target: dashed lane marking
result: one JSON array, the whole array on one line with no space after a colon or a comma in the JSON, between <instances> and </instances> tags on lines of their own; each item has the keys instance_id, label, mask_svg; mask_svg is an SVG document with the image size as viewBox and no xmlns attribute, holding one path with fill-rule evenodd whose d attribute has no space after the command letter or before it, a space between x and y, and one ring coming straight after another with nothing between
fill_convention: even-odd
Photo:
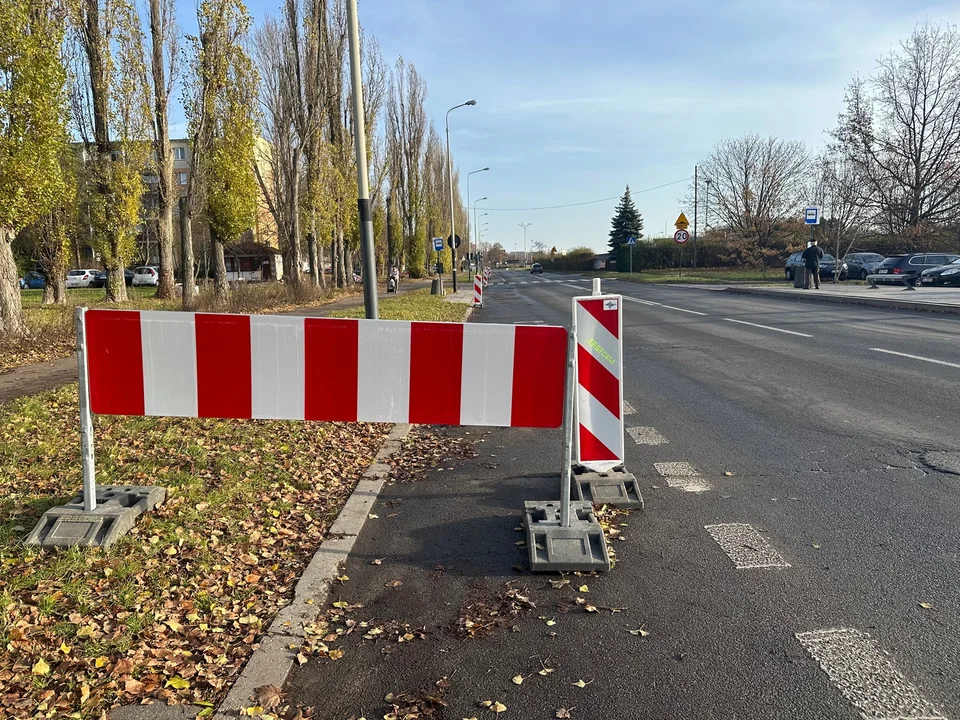
<instances>
[{"instance_id":1,"label":"dashed lane marking","mask_svg":"<svg viewBox=\"0 0 960 720\"><path fill-rule=\"evenodd\" d=\"M873 351L908 358L956 368L960 368L960 364L931 358L904 353L880 348L870 348Z\"/></svg>"},{"instance_id":2,"label":"dashed lane marking","mask_svg":"<svg viewBox=\"0 0 960 720\"><path fill-rule=\"evenodd\" d=\"M863 720L946 720L945 716L920 694L919 690L898 671L876 641L866 633L855 629L840 628L798 633L794 636L825 672L832 683L859 712Z\"/></svg>"},{"instance_id":3,"label":"dashed lane marking","mask_svg":"<svg viewBox=\"0 0 960 720\"><path fill-rule=\"evenodd\" d=\"M698 471L693 466L686 462L663 462L654 464L655 468L660 475L664 477L669 487L683 490L689 492L704 492L710 490L711 486L700 476Z\"/></svg>"},{"instance_id":4,"label":"dashed lane marking","mask_svg":"<svg viewBox=\"0 0 960 720\"><path fill-rule=\"evenodd\" d=\"M623 296L624 300L630 301L650 306L655 306L667 309L683 312L700 316L705 316L708 314L703 312L681 308L643 299L627 296Z\"/></svg>"},{"instance_id":5,"label":"dashed lane marking","mask_svg":"<svg viewBox=\"0 0 960 720\"><path fill-rule=\"evenodd\" d=\"M623 415L635 414L636 410L628 402L624 400L623 403L623 411L622 409Z\"/></svg>"},{"instance_id":6,"label":"dashed lane marking","mask_svg":"<svg viewBox=\"0 0 960 720\"><path fill-rule=\"evenodd\" d=\"M627 433L633 438L638 445L659 445L668 443L667 439L652 427L635 427L627 429Z\"/></svg>"},{"instance_id":7,"label":"dashed lane marking","mask_svg":"<svg viewBox=\"0 0 960 720\"><path fill-rule=\"evenodd\" d=\"M722 318L726 321L745 325L792 335L810 338L814 336L804 333L753 323L751 322L727 318Z\"/></svg>"},{"instance_id":8,"label":"dashed lane marking","mask_svg":"<svg viewBox=\"0 0 960 720\"><path fill-rule=\"evenodd\" d=\"M742 523L721 524L707 525L705 528L738 569L772 568L777 567L790 567L789 563L785 562L779 552L751 525Z\"/></svg>"}]
</instances>

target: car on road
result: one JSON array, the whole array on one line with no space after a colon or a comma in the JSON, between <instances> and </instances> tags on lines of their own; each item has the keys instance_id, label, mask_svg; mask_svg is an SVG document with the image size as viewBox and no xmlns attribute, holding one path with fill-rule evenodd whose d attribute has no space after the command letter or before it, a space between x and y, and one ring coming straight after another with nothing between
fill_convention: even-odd
<instances>
[{"instance_id":1,"label":"car on road","mask_svg":"<svg viewBox=\"0 0 960 720\"><path fill-rule=\"evenodd\" d=\"M960 258L946 265L922 271L920 278L920 284L924 286L936 286L940 285L944 286L949 285L960 286Z\"/></svg>"},{"instance_id":2,"label":"car on road","mask_svg":"<svg viewBox=\"0 0 960 720\"><path fill-rule=\"evenodd\" d=\"M72 288L89 287L93 278L99 271L95 269L76 269L68 272L65 283L65 288Z\"/></svg>"},{"instance_id":3,"label":"car on road","mask_svg":"<svg viewBox=\"0 0 960 720\"><path fill-rule=\"evenodd\" d=\"M91 280L89 287L98 288L102 288L106 285L107 271L101 270L96 272L95 276Z\"/></svg>"},{"instance_id":4,"label":"car on road","mask_svg":"<svg viewBox=\"0 0 960 720\"><path fill-rule=\"evenodd\" d=\"M530 274L543 274L543 269L541 263L534 263L531 267Z\"/></svg>"},{"instance_id":5,"label":"car on road","mask_svg":"<svg viewBox=\"0 0 960 720\"><path fill-rule=\"evenodd\" d=\"M883 284L896 284L901 285L906 282L915 286L919 284L921 273L925 270L937 268L951 263L960 257L960 255L945 253L908 253L887 257L870 277L872 281Z\"/></svg>"},{"instance_id":6,"label":"car on road","mask_svg":"<svg viewBox=\"0 0 960 720\"><path fill-rule=\"evenodd\" d=\"M23 289L43 289L45 285L45 278L41 273L34 271L29 271L19 280L20 288Z\"/></svg>"},{"instance_id":7,"label":"car on road","mask_svg":"<svg viewBox=\"0 0 960 720\"><path fill-rule=\"evenodd\" d=\"M867 275L875 272L884 259L884 256L878 253L862 252L844 254L843 261L848 266L848 277L862 280L866 279Z\"/></svg>"},{"instance_id":8,"label":"car on road","mask_svg":"<svg viewBox=\"0 0 960 720\"><path fill-rule=\"evenodd\" d=\"M796 252L789 257L785 266L785 277L787 281L793 281L798 268L802 268L804 264L801 252ZM820 274L821 278L833 277L836 272L837 262L833 255L825 252L820 262ZM848 267L846 263L841 263L841 267L839 279L844 281L848 276Z\"/></svg>"},{"instance_id":9,"label":"car on road","mask_svg":"<svg viewBox=\"0 0 960 720\"><path fill-rule=\"evenodd\" d=\"M150 266L136 267L132 280L132 286L155 286L158 284L159 276L158 268Z\"/></svg>"}]
</instances>

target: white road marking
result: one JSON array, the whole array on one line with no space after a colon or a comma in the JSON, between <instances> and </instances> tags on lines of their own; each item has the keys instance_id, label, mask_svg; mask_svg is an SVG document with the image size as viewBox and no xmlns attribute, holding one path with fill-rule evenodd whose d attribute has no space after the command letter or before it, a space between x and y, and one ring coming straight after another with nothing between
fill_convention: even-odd
<instances>
[{"instance_id":1,"label":"white road marking","mask_svg":"<svg viewBox=\"0 0 960 720\"><path fill-rule=\"evenodd\" d=\"M623 296L624 300L626 300L650 306L655 306L701 316L706 316L708 313L681 308L647 300L627 296Z\"/></svg>"},{"instance_id":2,"label":"white road marking","mask_svg":"<svg viewBox=\"0 0 960 720\"><path fill-rule=\"evenodd\" d=\"M668 444L668 440L652 427L634 427L626 429L629 436L635 440L636 444L641 445L655 445Z\"/></svg>"},{"instance_id":3,"label":"white road marking","mask_svg":"<svg viewBox=\"0 0 960 720\"><path fill-rule=\"evenodd\" d=\"M750 326L782 333L798 336L809 338L813 337L812 335L804 333L758 324L745 321L728 318L722 318L725 320L731 322Z\"/></svg>"},{"instance_id":4,"label":"white road marking","mask_svg":"<svg viewBox=\"0 0 960 720\"><path fill-rule=\"evenodd\" d=\"M623 403L623 407L622 411L623 415L635 414L636 410L628 402L624 400Z\"/></svg>"},{"instance_id":5,"label":"white road marking","mask_svg":"<svg viewBox=\"0 0 960 720\"><path fill-rule=\"evenodd\" d=\"M789 563L785 562L779 552L751 525L742 523L729 523L704 526L707 531L730 558L738 569L746 569L784 567L790 567Z\"/></svg>"},{"instance_id":6,"label":"white road marking","mask_svg":"<svg viewBox=\"0 0 960 720\"><path fill-rule=\"evenodd\" d=\"M680 489L690 492L703 492L711 489L710 484L703 480L696 469L687 462L663 462L654 464L655 469L666 480L668 487Z\"/></svg>"},{"instance_id":7,"label":"white road marking","mask_svg":"<svg viewBox=\"0 0 960 720\"><path fill-rule=\"evenodd\" d=\"M956 368L960 368L960 364L936 359L899 352L880 348L871 348L871 350L887 354L923 361Z\"/></svg>"},{"instance_id":8,"label":"white road marking","mask_svg":"<svg viewBox=\"0 0 960 720\"><path fill-rule=\"evenodd\" d=\"M920 695L919 690L898 671L874 639L864 632L854 629L841 628L799 633L794 635L829 678L831 682L859 712L864 720L946 720L944 715Z\"/></svg>"}]
</instances>

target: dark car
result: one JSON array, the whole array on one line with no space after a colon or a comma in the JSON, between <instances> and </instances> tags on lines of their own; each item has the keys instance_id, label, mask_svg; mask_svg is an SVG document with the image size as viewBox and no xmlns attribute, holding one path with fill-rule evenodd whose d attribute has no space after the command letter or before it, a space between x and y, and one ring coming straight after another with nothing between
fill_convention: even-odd
<instances>
[{"instance_id":1,"label":"dark car","mask_svg":"<svg viewBox=\"0 0 960 720\"><path fill-rule=\"evenodd\" d=\"M45 278L41 273L34 271L30 271L23 276L20 280L20 289L43 289L45 285Z\"/></svg>"},{"instance_id":2,"label":"dark car","mask_svg":"<svg viewBox=\"0 0 960 720\"><path fill-rule=\"evenodd\" d=\"M533 263L530 270L531 274L543 274L543 269L541 263Z\"/></svg>"},{"instance_id":3,"label":"dark car","mask_svg":"<svg viewBox=\"0 0 960 720\"><path fill-rule=\"evenodd\" d=\"M910 253L908 254L894 255L887 257L869 278L874 282L884 284L896 284L901 285L907 283L914 285L919 284L921 273L925 270L937 268L951 263L960 256L947 253Z\"/></svg>"},{"instance_id":4,"label":"dark car","mask_svg":"<svg viewBox=\"0 0 960 720\"><path fill-rule=\"evenodd\" d=\"M102 288L105 286L107 275L106 271L100 270L95 273L91 280L89 287L98 288Z\"/></svg>"},{"instance_id":5,"label":"dark car","mask_svg":"<svg viewBox=\"0 0 960 720\"><path fill-rule=\"evenodd\" d=\"M922 271L920 278L921 285L926 286L949 285L960 286L960 258L946 265Z\"/></svg>"},{"instance_id":6,"label":"dark car","mask_svg":"<svg viewBox=\"0 0 960 720\"><path fill-rule=\"evenodd\" d=\"M804 264L801 252L795 252L788 259L785 268L785 276L787 281L793 281L798 268L802 268ZM821 278L833 277L836 271L836 259L831 254L824 252L822 259L820 261L820 274ZM839 278L841 281L847 279L848 273L848 269L846 263L842 263Z\"/></svg>"},{"instance_id":7,"label":"dark car","mask_svg":"<svg viewBox=\"0 0 960 720\"><path fill-rule=\"evenodd\" d=\"M867 275L875 272L885 258L880 253L860 252L855 253L849 253L843 257L843 261L847 264L849 277L862 280L866 279Z\"/></svg>"}]
</instances>

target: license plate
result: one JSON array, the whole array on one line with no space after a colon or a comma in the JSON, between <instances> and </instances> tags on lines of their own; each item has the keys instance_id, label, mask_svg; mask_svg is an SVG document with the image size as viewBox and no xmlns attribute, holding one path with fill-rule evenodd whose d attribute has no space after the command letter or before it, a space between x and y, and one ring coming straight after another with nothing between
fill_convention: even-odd
<instances>
[{"instance_id":1,"label":"license plate","mask_svg":"<svg viewBox=\"0 0 960 720\"><path fill-rule=\"evenodd\" d=\"M921 281L923 283L932 283L934 279L930 278L922 278Z\"/></svg>"},{"instance_id":2,"label":"license plate","mask_svg":"<svg viewBox=\"0 0 960 720\"><path fill-rule=\"evenodd\" d=\"M878 272L878 274L884 274L888 273L888 270L886 269L880 269L876 272Z\"/></svg>"}]
</instances>

